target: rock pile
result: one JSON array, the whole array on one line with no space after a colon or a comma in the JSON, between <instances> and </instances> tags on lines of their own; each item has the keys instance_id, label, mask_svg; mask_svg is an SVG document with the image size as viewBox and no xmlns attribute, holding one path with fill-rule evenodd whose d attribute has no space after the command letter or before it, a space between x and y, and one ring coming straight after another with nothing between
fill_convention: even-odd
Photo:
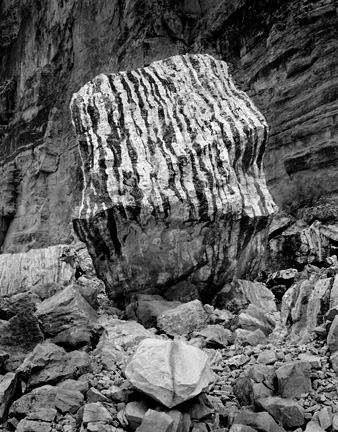
<instances>
[{"instance_id":1,"label":"rock pile","mask_svg":"<svg viewBox=\"0 0 338 432\"><path fill-rule=\"evenodd\" d=\"M273 301L273 296L263 283L240 280L225 286L215 301L215 306L203 305L196 300L180 305L167 303L164 311L158 315L154 328L145 328L139 322L120 320L121 312L109 305L109 299L97 292L98 309L90 295L91 306L74 285L61 290L51 285L50 297L47 293L49 285L41 286L38 291L45 300L30 290L21 297L2 298L2 313L11 316L19 306L18 301L23 299L30 304L30 316L38 321L42 337L31 352L20 353L8 344L0 354L0 391L2 431L41 432L92 432L101 431L114 432L135 431L226 432L317 431L336 432L338 419L338 380L336 372L337 290L338 266L333 257L331 266L320 269L310 265L301 272L291 270L268 276L269 284L285 282L289 286L280 304ZM86 328L92 335L90 340L85 338L76 343L70 333L63 339L56 338L70 328L74 335ZM315 324L305 318L301 332L299 321L291 321L297 318L297 301L302 305L302 315L314 317ZM322 297L312 301L301 301L314 293L321 293ZM158 305L159 297L148 295L147 302ZM259 311L260 320L253 321L252 310ZM228 310L225 303L219 309L227 294L230 300ZM243 319L243 314L251 317L252 326L248 329L248 319ZM312 286L308 291L301 287L306 282ZM193 329L187 317L188 313L194 323ZM13 343L17 334L12 332ZM96 322L88 324L94 316Z\"/></svg>"}]
</instances>

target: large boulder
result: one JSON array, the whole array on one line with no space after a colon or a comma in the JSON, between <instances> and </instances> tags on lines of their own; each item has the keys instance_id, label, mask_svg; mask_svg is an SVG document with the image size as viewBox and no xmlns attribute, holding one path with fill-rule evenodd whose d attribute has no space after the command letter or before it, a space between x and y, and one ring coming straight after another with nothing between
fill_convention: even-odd
<instances>
[{"instance_id":1,"label":"large boulder","mask_svg":"<svg viewBox=\"0 0 338 432\"><path fill-rule=\"evenodd\" d=\"M209 365L207 354L197 348L188 345L181 341L164 340L156 339L145 339L139 346L126 368L125 373L130 382L137 388L165 406L171 408L202 393L214 379L214 375Z\"/></svg>"},{"instance_id":2,"label":"large boulder","mask_svg":"<svg viewBox=\"0 0 338 432\"><path fill-rule=\"evenodd\" d=\"M91 331L98 317L96 312L78 291L75 287L69 286L59 293L45 300L38 305L36 313L44 333L48 337L53 337L62 333L64 335L63 344L73 346L84 344L91 341ZM76 338L74 338L74 331L81 329Z\"/></svg>"},{"instance_id":3,"label":"large boulder","mask_svg":"<svg viewBox=\"0 0 338 432\"><path fill-rule=\"evenodd\" d=\"M68 378L77 378L83 374L91 371L90 357L86 352L78 351L66 352L63 348L51 343L38 344L31 354L29 354L23 363L18 369L19 376L27 383L27 388L29 389L46 384L54 384Z\"/></svg>"},{"instance_id":4,"label":"large boulder","mask_svg":"<svg viewBox=\"0 0 338 432\"><path fill-rule=\"evenodd\" d=\"M130 291L142 291L152 286L164 290L182 280L190 280L206 300L234 275L243 276L256 270L266 237L266 227L275 207L265 184L262 163L268 128L263 117L244 93L236 89L229 75L227 65L207 55L184 55L156 62L143 69L107 75L101 74L88 83L72 97L71 110L83 163L84 187L81 202L73 225L80 239L86 243L100 278L105 282L111 297L121 302Z\"/></svg>"}]
</instances>

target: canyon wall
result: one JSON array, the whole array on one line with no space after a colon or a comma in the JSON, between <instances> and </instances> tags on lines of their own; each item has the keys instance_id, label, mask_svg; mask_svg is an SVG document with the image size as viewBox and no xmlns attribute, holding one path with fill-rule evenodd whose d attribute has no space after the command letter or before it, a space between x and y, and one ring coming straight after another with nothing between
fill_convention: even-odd
<instances>
[{"instance_id":1,"label":"canyon wall","mask_svg":"<svg viewBox=\"0 0 338 432\"><path fill-rule=\"evenodd\" d=\"M337 3L333 0L314 1L222 0L188 0L181 2L170 0L101 0L95 1L55 0L44 2L37 0L3 0L0 5L0 241L3 253L18 252L73 241L72 217L80 201L83 179L75 136L70 120L69 103L72 95L86 82L99 74L135 69L175 54L191 53L208 53L227 62L238 86L249 94L267 119L271 129L265 167L268 184L277 202L282 200L290 184L310 181L321 185L323 192L335 193L337 186L337 126L338 58L337 54L338 28Z\"/></svg>"}]
</instances>

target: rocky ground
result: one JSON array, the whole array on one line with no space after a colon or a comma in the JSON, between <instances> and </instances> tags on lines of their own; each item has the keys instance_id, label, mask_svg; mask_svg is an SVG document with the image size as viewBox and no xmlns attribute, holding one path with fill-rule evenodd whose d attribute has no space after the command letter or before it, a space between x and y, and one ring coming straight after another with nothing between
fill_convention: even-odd
<instances>
[{"instance_id":1,"label":"rocky ground","mask_svg":"<svg viewBox=\"0 0 338 432\"><path fill-rule=\"evenodd\" d=\"M289 269L268 275L264 283L239 280L225 286L215 299L213 305L202 305L198 299L184 304L165 300L159 296L147 294L138 295L124 312L114 308L105 294L102 283L93 277L82 276L66 288L56 284L40 284L25 292L0 298L0 345L0 417L3 431L47 432L52 431L148 431L189 431L276 432L285 430L313 432L338 431L338 357L338 264L335 256L330 256L321 267L306 265L303 271Z\"/></svg>"}]
</instances>

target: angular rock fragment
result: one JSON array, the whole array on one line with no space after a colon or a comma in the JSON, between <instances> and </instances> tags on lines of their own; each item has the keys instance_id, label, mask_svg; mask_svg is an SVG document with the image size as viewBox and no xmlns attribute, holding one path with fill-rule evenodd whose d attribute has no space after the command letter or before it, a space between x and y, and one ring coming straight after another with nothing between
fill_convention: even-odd
<instances>
[{"instance_id":1,"label":"angular rock fragment","mask_svg":"<svg viewBox=\"0 0 338 432\"><path fill-rule=\"evenodd\" d=\"M44 333L48 337L54 337L53 342L68 348L76 348L86 344L90 344L93 326L98 318L96 311L89 305L75 287L69 286L57 294L45 300L38 306L35 314L39 320Z\"/></svg>"},{"instance_id":2,"label":"angular rock fragment","mask_svg":"<svg viewBox=\"0 0 338 432\"><path fill-rule=\"evenodd\" d=\"M101 403L88 403L84 405L83 409L82 422L80 432L83 432L89 430L98 430L96 431L104 430L104 425L112 422L113 418L108 409L104 407Z\"/></svg>"},{"instance_id":3,"label":"angular rock fragment","mask_svg":"<svg viewBox=\"0 0 338 432\"><path fill-rule=\"evenodd\" d=\"M46 384L55 384L62 380L70 378L76 378L85 373L91 371L90 358L87 353L79 351L73 351L68 353L62 348L52 343L38 344L33 351L25 360L18 370L19 375L25 380L29 389Z\"/></svg>"},{"instance_id":4,"label":"angular rock fragment","mask_svg":"<svg viewBox=\"0 0 338 432\"><path fill-rule=\"evenodd\" d=\"M301 395L310 391L312 387L311 384L310 373L311 367L309 363L301 361L295 361L293 362L287 363L276 370L276 372L278 383L278 391L281 396L286 398L290 397L291 398L297 397Z\"/></svg>"},{"instance_id":5,"label":"angular rock fragment","mask_svg":"<svg viewBox=\"0 0 338 432\"><path fill-rule=\"evenodd\" d=\"M275 312L276 310L275 298L271 291L263 284L258 282L254 282L238 279L225 285L215 298L214 303L219 307L228 309L229 308L235 312L245 308L250 304L251 304L267 312Z\"/></svg>"},{"instance_id":6,"label":"angular rock fragment","mask_svg":"<svg viewBox=\"0 0 338 432\"><path fill-rule=\"evenodd\" d=\"M130 402L126 405L125 412L125 416L128 422L130 428L134 431L135 431L140 424L141 424L144 417L149 408L149 406L143 401L133 401L135 402Z\"/></svg>"},{"instance_id":7,"label":"angular rock fragment","mask_svg":"<svg viewBox=\"0 0 338 432\"><path fill-rule=\"evenodd\" d=\"M285 430L277 424L273 418L269 413L265 412L261 412L255 413L251 411L246 409L242 409L234 419L234 424L239 424L249 426L260 431L265 432L284 432Z\"/></svg>"},{"instance_id":8,"label":"angular rock fragment","mask_svg":"<svg viewBox=\"0 0 338 432\"><path fill-rule=\"evenodd\" d=\"M225 280L257 270L258 257L267 234L267 223L275 208L265 184L262 163L267 133L265 120L245 94L235 88L229 76L226 64L207 55L184 55L157 62L143 69L108 75L101 74L85 85L72 99L71 110L83 163L84 184L83 197L74 226L78 235L87 245L99 276L105 283L111 298L123 303L129 291L142 291L146 288L155 287L163 291L183 280L189 281L206 298L210 298Z\"/></svg>"},{"instance_id":9,"label":"angular rock fragment","mask_svg":"<svg viewBox=\"0 0 338 432\"><path fill-rule=\"evenodd\" d=\"M265 398L262 398L257 401L258 405L270 414L271 414L275 421L281 424L286 428L292 428L303 425L305 421L304 416L304 411L302 407L296 402L292 400L288 399L284 399L277 397L269 397Z\"/></svg>"},{"instance_id":10,"label":"angular rock fragment","mask_svg":"<svg viewBox=\"0 0 338 432\"><path fill-rule=\"evenodd\" d=\"M205 340L205 344L218 347L224 347L230 344L233 338L231 330L225 329L223 326L215 324L217 325L209 325L203 329L198 332L195 332L194 335L195 337L202 336Z\"/></svg>"},{"instance_id":11,"label":"angular rock fragment","mask_svg":"<svg viewBox=\"0 0 338 432\"><path fill-rule=\"evenodd\" d=\"M142 341L127 367L125 371L126 376L134 386L151 397L169 408L171 408L201 393L214 380L214 376L209 365L207 356L203 351L179 341L152 339L147 339Z\"/></svg>"},{"instance_id":12,"label":"angular rock fragment","mask_svg":"<svg viewBox=\"0 0 338 432\"><path fill-rule=\"evenodd\" d=\"M240 314L238 319L239 321L239 325L245 330L252 331L260 330L267 336L272 332L275 326L275 321L265 310L261 309L254 305L250 304L247 309Z\"/></svg>"},{"instance_id":13,"label":"angular rock fragment","mask_svg":"<svg viewBox=\"0 0 338 432\"><path fill-rule=\"evenodd\" d=\"M46 335L50 337L54 336L63 331L73 327L84 326L82 325L88 326L96 321L97 321L97 315L94 309L90 306L76 289L71 286L66 288L59 293L47 299L38 305L36 315L42 323L43 330Z\"/></svg>"},{"instance_id":14,"label":"angular rock fragment","mask_svg":"<svg viewBox=\"0 0 338 432\"><path fill-rule=\"evenodd\" d=\"M140 426L136 430L136 432L171 432L173 427L173 420L171 416L165 413L149 409L146 413Z\"/></svg>"},{"instance_id":15,"label":"angular rock fragment","mask_svg":"<svg viewBox=\"0 0 338 432\"><path fill-rule=\"evenodd\" d=\"M23 395L13 403L10 409L10 416L14 416L18 418L21 418L27 415L27 413L40 411L38 410L43 409L54 409L55 405L54 404L58 389L56 387L49 385L45 385L34 389L28 393Z\"/></svg>"},{"instance_id":16,"label":"angular rock fragment","mask_svg":"<svg viewBox=\"0 0 338 432\"><path fill-rule=\"evenodd\" d=\"M186 335L194 331L200 330L207 326L208 316L199 300L195 300L176 307L176 308L168 310L160 315L157 320L157 327L168 335Z\"/></svg>"},{"instance_id":17,"label":"angular rock fragment","mask_svg":"<svg viewBox=\"0 0 338 432\"><path fill-rule=\"evenodd\" d=\"M5 375L0 377L0 424L7 419L8 412L11 405L13 401L19 397L21 393L21 384L16 374L10 372Z\"/></svg>"},{"instance_id":18,"label":"angular rock fragment","mask_svg":"<svg viewBox=\"0 0 338 432\"><path fill-rule=\"evenodd\" d=\"M10 297L0 297L0 314L1 318L0 323L0 344L1 348L6 349L6 347L24 352L28 352L33 349L35 345L43 340L43 335L40 328L38 320L34 314L36 309L36 305L40 300L37 295L28 292L13 295Z\"/></svg>"},{"instance_id":19,"label":"angular rock fragment","mask_svg":"<svg viewBox=\"0 0 338 432\"><path fill-rule=\"evenodd\" d=\"M46 422L33 420L24 419L19 422L19 423L16 429L16 432L51 432L52 430L52 426L50 422Z\"/></svg>"}]
</instances>

